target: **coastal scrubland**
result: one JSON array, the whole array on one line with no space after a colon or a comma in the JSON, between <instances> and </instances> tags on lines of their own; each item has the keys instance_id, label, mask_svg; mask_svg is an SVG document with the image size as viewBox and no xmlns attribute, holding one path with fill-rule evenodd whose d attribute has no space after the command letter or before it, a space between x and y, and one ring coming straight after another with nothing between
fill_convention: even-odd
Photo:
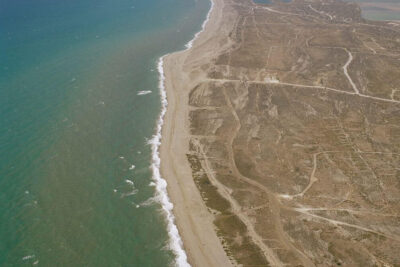
<instances>
[{"instance_id":1,"label":"coastal scrubland","mask_svg":"<svg viewBox=\"0 0 400 267\"><path fill-rule=\"evenodd\" d=\"M400 112L400 23L393 21L369 21L361 17L361 10L356 4L335 0L296 0L288 3L275 0L268 4L257 4L251 1L233 0L217 0L208 26L190 50L172 55L166 59L169 98L172 102L165 132L168 140L164 147L164 157L175 156L179 161L166 159L164 170L167 180L177 180L188 185L170 189L173 201L179 195L190 194L193 204L201 198L208 215L206 224L214 230L231 264L247 266L400 266ZM177 217L186 247L191 247L190 240L186 235L183 204L177 204ZM196 265L198 255L189 249L189 259ZM196 223L203 223L201 217Z\"/></svg>"}]
</instances>

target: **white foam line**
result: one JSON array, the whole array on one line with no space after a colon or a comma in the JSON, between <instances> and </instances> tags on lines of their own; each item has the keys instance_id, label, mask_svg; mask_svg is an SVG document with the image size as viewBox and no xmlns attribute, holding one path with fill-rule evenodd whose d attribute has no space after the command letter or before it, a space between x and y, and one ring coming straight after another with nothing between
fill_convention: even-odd
<instances>
[{"instance_id":1,"label":"white foam line","mask_svg":"<svg viewBox=\"0 0 400 267\"><path fill-rule=\"evenodd\" d=\"M155 182L150 184L156 187L156 195L155 197L161 205L166 218L168 235L169 235L169 247L176 257L175 262L176 266L181 267L191 267L187 260L187 256L183 247L183 243L176 225L175 224L175 218L173 212L173 205L168 196L167 189L167 181L161 176L160 169L160 165L161 161L159 153L159 148L161 143L162 133L162 127L164 123L164 119L167 109L168 104L166 91L165 88L165 78L163 66L163 59L166 55L159 58L157 69L159 73L159 87L161 102L161 111L157 122L156 133L148 143L151 145L152 155L152 160L151 167L153 175L152 180ZM191 48L194 42L204 30L214 6L213 0L211 0L211 6L206 18L202 25L202 29L194 35L193 39L188 42L185 46L187 50Z\"/></svg>"},{"instance_id":2,"label":"white foam line","mask_svg":"<svg viewBox=\"0 0 400 267\"><path fill-rule=\"evenodd\" d=\"M183 248L183 243L179 234L179 232L174 222L175 218L172 211L173 209L173 205L168 197L166 180L161 177L160 168L160 162L159 149L161 142L162 127L164 122L164 117L166 113L168 103L164 83L165 79L163 67L163 57L161 57L158 62L159 80L159 86L161 101L161 109L156 128L156 133L150 141L149 139L149 144L151 144L152 156L152 162L151 167L153 174L154 185L156 189L156 197L159 201L166 218L167 224L167 229L169 237L169 246L176 257L176 265L180 267L186 266L190 266L187 260L187 256Z\"/></svg>"},{"instance_id":3,"label":"white foam line","mask_svg":"<svg viewBox=\"0 0 400 267\"><path fill-rule=\"evenodd\" d=\"M27 255L22 258L23 261L25 261L29 259L35 258L35 255L33 254L31 255Z\"/></svg>"},{"instance_id":4,"label":"white foam line","mask_svg":"<svg viewBox=\"0 0 400 267\"><path fill-rule=\"evenodd\" d=\"M193 39L188 42L185 46L188 49L190 49L193 45L194 42L198 37L204 30L206 25L208 22L210 18L211 13L214 7L214 2L211 0L211 6L207 14L205 21L203 22L201 30L195 34Z\"/></svg>"},{"instance_id":5,"label":"white foam line","mask_svg":"<svg viewBox=\"0 0 400 267\"><path fill-rule=\"evenodd\" d=\"M137 94L138 96L145 95L152 93L152 91L148 90L144 90L146 91L139 91Z\"/></svg>"},{"instance_id":6,"label":"white foam line","mask_svg":"<svg viewBox=\"0 0 400 267\"><path fill-rule=\"evenodd\" d=\"M134 184L134 182L128 179L126 179L125 182L128 183L128 184L133 186Z\"/></svg>"}]
</instances>

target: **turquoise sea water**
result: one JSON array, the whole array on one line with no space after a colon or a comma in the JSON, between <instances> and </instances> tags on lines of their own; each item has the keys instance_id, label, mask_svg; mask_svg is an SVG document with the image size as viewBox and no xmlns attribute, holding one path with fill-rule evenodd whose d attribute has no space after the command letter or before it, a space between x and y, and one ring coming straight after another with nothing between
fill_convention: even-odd
<instances>
[{"instance_id":1,"label":"turquoise sea water","mask_svg":"<svg viewBox=\"0 0 400 267\"><path fill-rule=\"evenodd\" d=\"M155 0L151 1L129 0L0 0L0 238L0 266L168 266L174 263L174 255L168 248L168 237L165 220L160 210L160 205L151 201L155 191L151 185L150 148L146 140L151 138L160 109L158 86L157 60L163 54L181 49L200 28L210 5L208 0ZM138 91L153 91L149 94L138 95Z\"/></svg>"}]
</instances>

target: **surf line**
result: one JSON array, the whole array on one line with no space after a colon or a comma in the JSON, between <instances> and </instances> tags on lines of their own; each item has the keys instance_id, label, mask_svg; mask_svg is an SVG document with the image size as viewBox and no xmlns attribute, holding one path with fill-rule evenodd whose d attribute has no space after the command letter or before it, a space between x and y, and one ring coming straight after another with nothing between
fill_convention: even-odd
<instances>
[{"instance_id":1,"label":"surf line","mask_svg":"<svg viewBox=\"0 0 400 267\"><path fill-rule=\"evenodd\" d=\"M162 129L164 122L164 118L167 111L168 102L167 99L167 94L165 88L165 78L163 66L163 58L169 54L167 54L159 58L157 66L159 74L159 84L158 84L161 102L161 110L157 121L156 132L148 143L151 145L152 157L151 165L153 185L155 186L156 192L156 198L162 207L162 210L165 216L167 224L167 230L169 238L169 247L175 256L175 264L179 267L187 267L191 265L188 262L186 253L183 247L183 243L177 227L175 223L175 218L173 212L173 205L168 196L167 189L167 182L161 175L160 168L161 158L160 160L159 149L161 144L162 134ZM200 31L196 33L192 39L184 46L186 47L185 51L191 49L194 42L204 30L210 18L215 3L211 0L211 6L203 23Z\"/></svg>"}]
</instances>

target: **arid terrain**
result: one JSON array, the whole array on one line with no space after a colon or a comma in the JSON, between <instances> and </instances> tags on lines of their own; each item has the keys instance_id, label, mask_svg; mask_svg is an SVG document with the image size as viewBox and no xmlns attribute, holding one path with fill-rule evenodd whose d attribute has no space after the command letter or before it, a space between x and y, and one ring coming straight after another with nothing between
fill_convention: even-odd
<instances>
[{"instance_id":1,"label":"arid terrain","mask_svg":"<svg viewBox=\"0 0 400 267\"><path fill-rule=\"evenodd\" d=\"M222 11L212 26L215 30L196 44L179 59L187 76L174 84L180 83L182 98L189 106L183 113L187 121L187 138L180 140L187 143L186 156L191 168L193 179L212 217L216 233L233 265L260 266L400 266L400 23L387 21L381 22L363 20L358 5L337 0L295 0L289 3L274 1L269 4L258 4L244 0L220 0L217 5ZM221 27L216 31L216 23Z\"/></svg>"}]
</instances>

